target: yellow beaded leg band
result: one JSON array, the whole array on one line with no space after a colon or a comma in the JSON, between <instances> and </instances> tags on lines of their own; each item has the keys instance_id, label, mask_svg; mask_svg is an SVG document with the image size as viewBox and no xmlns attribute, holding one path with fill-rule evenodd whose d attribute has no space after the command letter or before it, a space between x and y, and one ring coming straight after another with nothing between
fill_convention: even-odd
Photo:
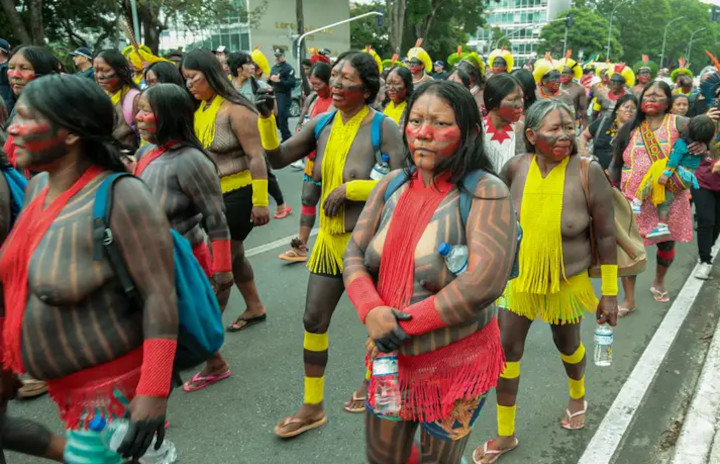
<instances>
[{"instance_id":1,"label":"yellow beaded leg band","mask_svg":"<svg viewBox=\"0 0 720 464\"><path fill-rule=\"evenodd\" d=\"M618 292L618 265L601 265L601 276L602 282L601 286L602 296L617 296Z\"/></svg>"},{"instance_id":2,"label":"yellow beaded leg band","mask_svg":"<svg viewBox=\"0 0 720 464\"><path fill-rule=\"evenodd\" d=\"M304 337L304 342L303 346L305 350L316 352L319 352L328 350L328 345L329 345L327 332L319 334L310 333L306 331Z\"/></svg>"},{"instance_id":3,"label":"yellow beaded leg band","mask_svg":"<svg viewBox=\"0 0 720 464\"><path fill-rule=\"evenodd\" d=\"M270 117L266 118L259 117L257 125L260 135L263 148L270 151L277 149L281 143L277 131L277 126L275 116L271 115Z\"/></svg>"},{"instance_id":4,"label":"yellow beaded leg band","mask_svg":"<svg viewBox=\"0 0 720 464\"><path fill-rule=\"evenodd\" d=\"M268 192L268 179L254 179L251 184L253 192L252 193L252 200L253 206L263 207L269 205Z\"/></svg>"},{"instance_id":5,"label":"yellow beaded leg band","mask_svg":"<svg viewBox=\"0 0 720 464\"><path fill-rule=\"evenodd\" d=\"M378 181L372 180L356 180L350 181L346 184L346 199L352 201L367 201L373 188L377 185Z\"/></svg>"},{"instance_id":6,"label":"yellow beaded leg band","mask_svg":"<svg viewBox=\"0 0 720 464\"><path fill-rule=\"evenodd\" d=\"M570 355L566 355L561 353L561 358L564 363L571 364L577 364L581 362L585 356L586 350L584 344L581 342L579 346L575 352Z\"/></svg>"},{"instance_id":7,"label":"yellow beaded leg band","mask_svg":"<svg viewBox=\"0 0 720 464\"><path fill-rule=\"evenodd\" d=\"M323 402L324 390L324 376L322 377L305 377L304 381L305 385L304 398L304 404L318 404Z\"/></svg>"},{"instance_id":8,"label":"yellow beaded leg band","mask_svg":"<svg viewBox=\"0 0 720 464\"><path fill-rule=\"evenodd\" d=\"M568 379L569 389L569 394L571 398L577 400L583 398L585 395L585 377L584 375L580 380L576 380L571 378Z\"/></svg>"},{"instance_id":9,"label":"yellow beaded leg band","mask_svg":"<svg viewBox=\"0 0 720 464\"><path fill-rule=\"evenodd\" d=\"M500 377L504 379L514 379L519 378L520 374L520 362L506 362L504 370Z\"/></svg>"},{"instance_id":10,"label":"yellow beaded leg band","mask_svg":"<svg viewBox=\"0 0 720 464\"><path fill-rule=\"evenodd\" d=\"M516 404L510 407L507 406L497 405L498 436L505 437L513 436L515 431Z\"/></svg>"}]
</instances>

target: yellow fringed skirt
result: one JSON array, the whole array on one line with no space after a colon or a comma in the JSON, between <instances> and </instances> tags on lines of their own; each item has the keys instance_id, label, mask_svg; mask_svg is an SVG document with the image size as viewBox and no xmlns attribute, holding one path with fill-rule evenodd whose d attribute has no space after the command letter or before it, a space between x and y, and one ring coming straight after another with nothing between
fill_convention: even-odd
<instances>
[{"instance_id":1,"label":"yellow fringed skirt","mask_svg":"<svg viewBox=\"0 0 720 464\"><path fill-rule=\"evenodd\" d=\"M503 296L506 309L518 315L534 320L539 316L541 320L555 325L574 324L581 321L585 312L596 312L598 302L590 279L586 271L560 282L560 290L556 293L543 295L517 291L517 279L510 281Z\"/></svg>"},{"instance_id":2,"label":"yellow fringed skirt","mask_svg":"<svg viewBox=\"0 0 720 464\"><path fill-rule=\"evenodd\" d=\"M312 273L336 276L341 275L343 271L343 257L352 233L345 233L336 235L330 234L321 228L319 232L310 257L307 263L307 267Z\"/></svg>"}]
</instances>

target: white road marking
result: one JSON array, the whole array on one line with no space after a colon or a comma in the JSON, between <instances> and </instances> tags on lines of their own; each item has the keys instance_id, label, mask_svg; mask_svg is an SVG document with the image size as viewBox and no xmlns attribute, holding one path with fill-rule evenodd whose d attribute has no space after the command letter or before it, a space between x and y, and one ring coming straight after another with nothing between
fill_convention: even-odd
<instances>
[{"instance_id":1,"label":"white road marking","mask_svg":"<svg viewBox=\"0 0 720 464\"><path fill-rule=\"evenodd\" d=\"M252 248L246 251L245 256L250 257L258 255L282 246L289 246L290 241L298 235L294 234L274 241L269 243ZM319 229L315 229L311 230L310 237L317 236Z\"/></svg>"},{"instance_id":2,"label":"white road marking","mask_svg":"<svg viewBox=\"0 0 720 464\"><path fill-rule=\"evenodd\" d=\"M578 464L611 464L625 434L657 375L659 369L700 291L704 282L694 277L697 265L691 273L683 287L622 388L578 462ZM717 253L717 249L713 248L713 260Z\"/></svg>"}]
</instances>

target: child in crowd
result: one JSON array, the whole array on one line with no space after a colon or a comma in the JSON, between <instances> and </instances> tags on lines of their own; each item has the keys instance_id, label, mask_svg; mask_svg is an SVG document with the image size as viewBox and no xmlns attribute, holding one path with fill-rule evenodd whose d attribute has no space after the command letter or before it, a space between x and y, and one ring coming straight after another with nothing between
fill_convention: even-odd
<instances>
[{"instance_id":1,"label":"child in crowd","mask_svg":"<svg viewBox=\"0 0 720 464\"><path fill-rule=\"evenodd\" d=\"M659 222L645 238L660 241L671 236L667 224L669 209L677 194L691 187L699 188L694 172L700 165L703 155L694 155L688 150L688 146L694 142L709 146L715 135L715 124L708 116L702 115L692 119L680 138L674 144L669 158L656 161L640 185L632 204L634 214L640 214L643 201L650 200L657 207Z\"/></svg>"}]
</instances>

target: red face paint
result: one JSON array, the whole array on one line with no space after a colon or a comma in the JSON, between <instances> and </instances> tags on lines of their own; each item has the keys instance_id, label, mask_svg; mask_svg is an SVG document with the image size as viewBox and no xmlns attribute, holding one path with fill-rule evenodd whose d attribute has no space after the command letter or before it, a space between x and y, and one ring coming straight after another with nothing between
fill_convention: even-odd
<instances>
[{"instance_id":1,"label":"red face paint","mask_svg":"<svg viewBox=\"0 0 720 464\"><path fill-rule=\"evenodd\" d=\"M494 61L494 63L492 67L492 69L493 74L507 73L507 66L505 65L496 65Z\"/></svg>"},{"instance_id":2,"label":"red face paint","mask_svg":"<svg viewBox=\"0 0 720 464\"><path fill-rule=\"evenodd\" d=\"M638 74L638 82L642 84L647 84L649 81L650 83L651 76L650 74L642 73L640 74Z\"/></svg>"},{"instance_id":3,"label":"red face paint","mask_svg":"<svg viewBox=\"0 0 720 464\"><path fill-rule=\"evenodd\" d=\"M451 126L436 126L429 122L425 122L419 126L408 124L405 131L409 149L417 166L423 169L432 170L444 158L454 155L459 147L461 142L461 134L459 126L456 123Z\"/></svg>"},{"instance_id":4,"label":"red face paint","mask_svg":"<svg viewBox=\"0 0 720 464\"><path fill-rule=\"evenodd\" d=\"M562 74L560 78L561 83L567 85L565 84L569 84L573 80L573 76L571 75Z\"/></svg>"},{"instance_id":5,"label":"red face paint","mask_svg":"<svg viewBox=\"0 0 720 464\"><path fill-rule=\"evenodd\" d=\"M107 90L112 90L117 88L120 84L120 80L116 73L110 73L106 74L96 74L96 80L100 86Z\"/></svg>"},{"instance_id":6,"label":"red face paint","mask_svg":"<svg viewBox=\"0 0 720 464\"><path fill-rule=\"evenodd\" d=\"M499 114L502 119L508 122L513 123L519 121L523 114L523 110L524 110L522 102L518 105L510 105L501 103L498 109Z\"/></svg>"},{"instance_id":7,"label":"red face paint","mask_svg":"<svg viewBox=\"0 0 720 464\"><path fill-rule=\"evenodd\" d=\"M138 129L152 133L157 133L157 121L156 117L153 113L140 110L136 116L136 120L138 123Z\"/></svg>"},{"instance_id":8,"label":"red face paint","mask_svg":"<svg viewBox=\"0 0 720 464\"><path fill-rule=\"evenodd\" d=\"M555 82L547 82L542 85L551 93L555 93L559 91L560 87L560 82L559 81Z\"/></svg>"},{"instance_id":9,"label":"red face paint","mask_svg":"<svg viewBox=\"0 0 720 464\"><path fill-rule=\"evenodd\" d=\"M535 145L536 152L555 161L560 161L571 154L573 143L572 137L568 135L547 137L539 134L538 133Z\"/></svg>"},{"instance_id":10,"label":"red face paint","mask_svg":"<svg viewBox=\"0 0 720 464\"><path fill-rule=\"evenodd\" d=\"M8 130L9 134L13 135L15 144L17 147L18 163L24 167L31 167L46 164L59 158L66 153L64 146L65 137L55 130L52 125L45 121L38 121L40 122L20 120L22 121L12 124Z\"/></svg>"},{"instance_id":11,"label":"red face paint","mask_svg":"<svg viewBox=\"0 0 720 464\"><path fill-rule=\"evenodd\" d=\"M413 75L419 74L422 73L425 68L426 67L422 64L418 65L412 65L412 63L409 67L410 70Z\"/></svg>"},{"instance_id":12,"label":"red face paint","mask_svg":"<svg viewBox=\"0 0 720 464\"><path fill-rule=\"evenodd\" d=\"M364 85L358 85L346 86L340 83L336 80L333 85L332 91L333 99L333 105L338 109L353 108L364 103L365 98L364 93Z\"/></svg>"},{"instance_id":13,"label":"red face paint","mask_svg":"<svg viewBox=\"0 0 720 464\"><path fill-rule=\"evenodd\" d=\"M388 85L386 93L389 99L397 104L403 102L407 97L407 89L404 87L394 86Z\"/></svg>"},{"instance_id":14,"label":"red face paint","mask_svg":"<svg viewBox=\"0 0 720 464\"><path fill-rule=\"evenodd\" d=\"M655 102L643 101L641 104L641 109L643 113L650 114L656 114L665 110L665 102Z\"/></svg>"}]
</instances>

